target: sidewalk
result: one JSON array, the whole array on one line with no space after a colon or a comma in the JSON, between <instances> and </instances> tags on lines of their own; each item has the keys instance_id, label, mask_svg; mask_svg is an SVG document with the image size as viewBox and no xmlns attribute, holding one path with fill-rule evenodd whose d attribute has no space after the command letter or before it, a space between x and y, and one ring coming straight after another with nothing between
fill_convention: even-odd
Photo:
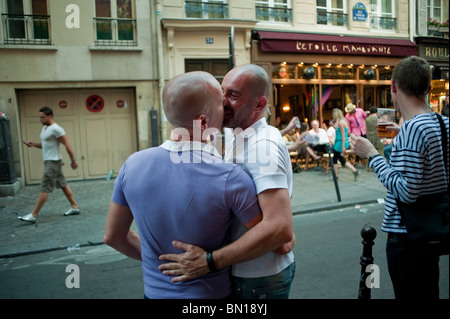
<instances>
[{"instance_id":1,"label":"sidewalk","mask_svg":"<svg viewBox=\"0 0 450 319\"><path fill-rule=\"evenodd\" d=\"M64 217L61 214L69 208L68 203L62 192L58 190L51 194L47 202L41 211L38 221L35 225L20 221L16 217L29 213L34 206L40 189L39 185L25 186L16 196L0 197L0 258L53 250L58 249L65 249L76 245L85 246L102 244L106 217L114 182L115 181L97 180L77 181L69 182L82 214ZM361 175L358 181L354 183L352 174L349 170L340 168L339 187L342 201L338 202L334 183L331 172L325 173L316 169L311 169L306 172L294 173L294 188L292 202L292 209L294 214L299 214L375 202L379 199L384 199L386 191L374 173L361 168Z\"/></svg>"},{"instance_id":2,"label":"sidewalk","mask_svg":"<svg viewBox=\"0 0 450 319\"><path fill-rule=\"evenodd\" d=\"M368 203L373 203L380 199L384 199L386 195L386 189L377 178L376 174L364 168L357 167L361 174L357 182L354 181L354 177L350 170L344 168L339 168L339 174L338 185L340 196L339 202L336 189L333 179L331 171L326 174L319 169L315 168L299 173L294 173L294 179L293 196L291 200L293 215L314 212Z\"/></svg>"}]
</instances>

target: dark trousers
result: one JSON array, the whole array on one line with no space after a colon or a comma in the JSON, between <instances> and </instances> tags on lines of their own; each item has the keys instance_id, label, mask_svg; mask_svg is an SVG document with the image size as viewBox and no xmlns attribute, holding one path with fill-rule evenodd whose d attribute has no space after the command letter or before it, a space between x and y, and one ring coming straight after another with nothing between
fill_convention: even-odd
<instances>
[{"instance_id":1,"label":"dark trousers","mask_svg":"<svg viewBox=\"0 0 450 319\"><path fill-rule=\"evenodd\" d=\"M396 299L439 299L439 256L435 255L431 256L419 256L410 252L407 246L407 239L406 234L397 234L389 233L386 248L388 268L392 282Z\"/></svg>"}]
</instances>

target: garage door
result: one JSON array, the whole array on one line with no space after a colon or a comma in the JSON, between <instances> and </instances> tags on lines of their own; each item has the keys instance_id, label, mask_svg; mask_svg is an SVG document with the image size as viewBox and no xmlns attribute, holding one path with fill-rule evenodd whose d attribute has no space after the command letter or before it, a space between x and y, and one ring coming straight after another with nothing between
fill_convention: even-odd
<instances>
[{"instance_id":1,"label":"garage door","mask_svg":"<svg viewBox=\"0 0 450 319\"><path fill-rule=\"evenodd\" d=\"M92 179L106 176L111 169L117 172L129 155L137 150L135 99L134 89L117 88L118 89L46 90L28 90L19 92L19 103L21 120L22 136L24 140L38 142L42 126L39 119L39 109L43 106L48 106L53 109L55 122L63 127L74 150L79 166L75 171L70 166L70 160L65 147L61 145L61 153L65 164L63 168L65 176L69 180ZM43 172L42 149L32 148L23 145L24 151L25 179L27 184L40 182Z\"/></svg>"}]
</instances>

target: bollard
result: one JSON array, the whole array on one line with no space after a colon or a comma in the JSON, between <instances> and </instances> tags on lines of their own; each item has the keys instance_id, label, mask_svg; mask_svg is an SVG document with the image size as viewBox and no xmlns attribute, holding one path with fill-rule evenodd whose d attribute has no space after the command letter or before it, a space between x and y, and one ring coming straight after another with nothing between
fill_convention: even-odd
<instances>
[{"instance_id":1,"label":"bollard","mask_svg":"<svg viewBox=\"0 0 450 319\"><path fill-rule=\"evenodd\" d=\"M362 228L361 232L363 248L363 252L360 258L361 269L360 282L359 286L358 299L365 299L363 300L371 299L371 288L366 285L366 280L369 274L366 270L368 265L373 264L374 259L372 255L372 247L374 244L374 240L376 237L376 230L372 227L366 226Z\"/></svg>"},{"instance_id":2,"label":"bollard","mask_svg":"<svg viewBox=\"0 0 450 319\"><path fill-rule=\"evenodd\" d=\"M341 202L341 197L338 183L337 178L334 167L334 165L331 154L331 146L329 145L327 146L327 150L329 157L329 163L332 173L332 175L335 187L338 202Z\"/></svg>"}]
</instances>

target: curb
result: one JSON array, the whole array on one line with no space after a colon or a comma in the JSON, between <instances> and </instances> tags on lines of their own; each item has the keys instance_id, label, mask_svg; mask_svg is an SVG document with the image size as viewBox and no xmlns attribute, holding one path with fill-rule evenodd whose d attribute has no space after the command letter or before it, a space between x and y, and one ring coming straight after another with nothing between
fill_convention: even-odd
<instances>
[{"instance_id":1,"label":"curb","mask_svg":"<svg viewBox=\"0 0 450 319\"><path fill-rule=\"evenodd\" d=\"M378 203L378 199L374 199L370 200L351 202L337 202L327 206L318 207L318 206L303 209L299 210L293 211L293 216L298 215L311 213L318 212L327 211L337 209L350 207L358 204L359 205L376 204Z\"/></svg>"},{"instance_id":2,"label":"curb","mask_svg":"<svg viewBox=\"0 0 450 319\"><path fill-rule=\"evenodd\" d=\"M328 211L337 209L350 207L356 205L356 204L363 205L378 203L378 200L365 200L367 201L349 202L338 202L327 206L319 207L316 206L314 207L293 211L293 216L307 214L311 213ZM70 246L60 246L56 247L38 249L34 250L17 252L0 255L0 259L7 258L11 258L29 255L43 253L60 250L64 250L70 248ZM104 242L93 242L87 241L87 243L78 245L80 248L85 247L104 245Z\"/></svg>"},{"instance_id":3,"label":"curb","mask_svg":"<svg viewBox=\"0 0 450 319\"><path fill-rule=\"evenodd\" d=\"M60 250L64 250L70 248L70 246L57 246L59 247L48 248L26 251L11 253L0 255L0 259L5 258L10 258L23 256L42 253ZM84 247L97 246L105 244L102 242L91 242L89 241L85 244L80 244L79 246L80 248Z\"/></svg>"}]
</instances>

